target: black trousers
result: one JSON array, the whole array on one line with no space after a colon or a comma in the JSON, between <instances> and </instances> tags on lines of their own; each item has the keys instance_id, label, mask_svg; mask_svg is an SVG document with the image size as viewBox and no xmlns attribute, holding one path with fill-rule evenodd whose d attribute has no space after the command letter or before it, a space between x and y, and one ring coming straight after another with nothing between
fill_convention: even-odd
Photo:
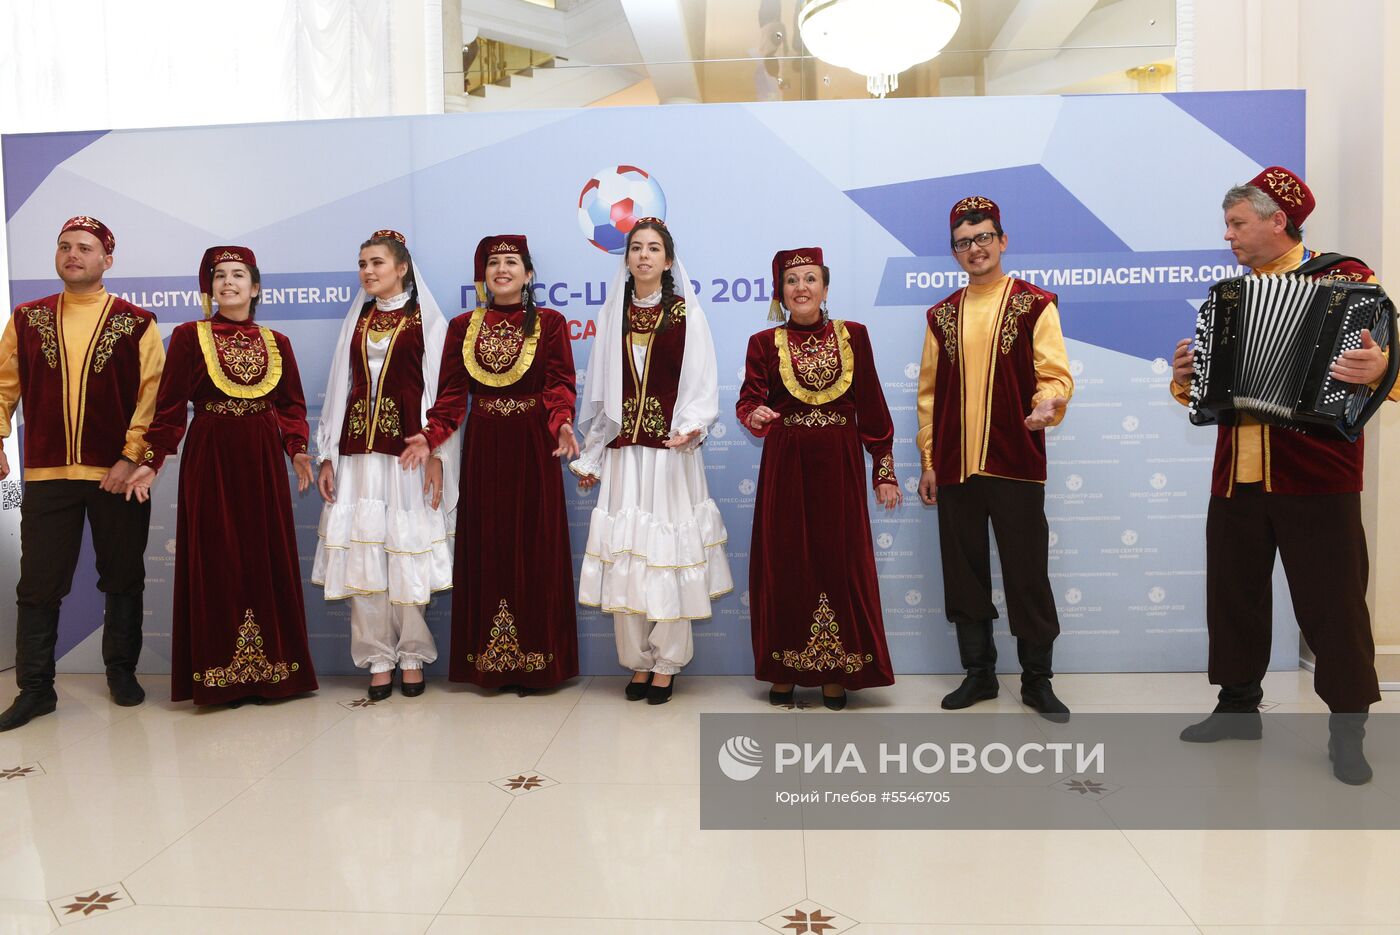
<instances>
[{"instance_id":1,"label":"black trousers","mask_svg":"<svg viewBox=\"0 0 1400 935\"><path fill-rule=\"evenodd\" d=\"M103 658L109 672L115 669L134 671L141 648L142 597L145 579L144 559L151 512L149 502L144 504L102 491L97 481L69 480L27 481L21 508L21 558L18 588L17 673L22 688L37 689L52 684L60 604L71 588L81 546L84 519L90 524L99 579L98 588L107 595L104 622Z\"/></svg>"},{"instance_id":2,"label":"black trousers","mask_svg":"<svg viewBox=\"0 0 1400 935\"><path fill-rule=\"evenodd\" d=\"M995 535L1003 573L1010 630L1014 636L1037 645L1051 643L1060 631L1053 593L1048 578L1048 525L1044 511L1044 486L1039 483L976 475L959 484L938 487L938 513L946 614L952 623L982 623L999 617L991 596L989 522Z\"/></svg>"},{"instance_id":3,"label":"black trousers","mask_svg":"<svg viewBox=\"0 0 1400 935\"><path fill-rule=\"evenodd\" d=\"M1264 493L1262 484L1236 485L1234 497L1211 497L1207 520L1207 621L1209 636L1209 679L1216 685L1236 685L1263 679L1268 667L1272 632L1272 575L1276 552L1282 559L1297 622L1316 658L1314 689L1335 713L1359 713L1381 699L1374 664L1374 645L1366 600L1368 557L1358 494L1290 495Z\"/></svg>"}]
</instances>

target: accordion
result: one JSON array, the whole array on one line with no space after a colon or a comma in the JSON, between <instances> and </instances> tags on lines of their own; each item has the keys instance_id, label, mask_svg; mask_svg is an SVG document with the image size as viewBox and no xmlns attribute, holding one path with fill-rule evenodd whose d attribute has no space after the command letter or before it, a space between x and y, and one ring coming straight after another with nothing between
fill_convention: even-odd
<instances>
[{"instance_id":1,"label":"accordion","mask_svg":"<svg viewBox=\"0 0 1400 935\"><path fill-rule=\"evenodd\" d=\"M1368 328L1375 342L1388 351L1396 333L1396 309L1379 285L1291 274L1242 276L1217 283L1198 313L1189 409L1192 424L1212 424L1232 411L1249 415L1262 422L1308 431L1336 432L1354 442L1395 383L1400 364L1400 354L1390 353L1387 371L1376 388L1339 381L1330 374L1330 366L1341 353L1361 347L1361 331Z\"/></svg>"}]
</instances>

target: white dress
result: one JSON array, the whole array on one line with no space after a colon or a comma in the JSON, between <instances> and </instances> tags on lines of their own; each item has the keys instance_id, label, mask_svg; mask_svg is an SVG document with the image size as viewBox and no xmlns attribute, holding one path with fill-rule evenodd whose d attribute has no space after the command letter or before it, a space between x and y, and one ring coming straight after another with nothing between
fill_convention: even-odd
<instances>
[{"instance_id":1,"label":"white dress","mask_svg":"<svg viewBox=\"0 0 1400 935\"><path fill-rule=\"evenodd\" d=\"M711 600L733 589L733 584L724 548L728 536L720 512L709 494L700 444L717 416L718 398L713 346L703 313L687 294L685 359L671 429L673 435L699 430L701 435L687 448L669 449L630 445L619 448L605 447L618 431L612 421L598 415L586 427L582 454L570 467L576 474L601 477L598 505L593 510L579 585L579 602L618 615L636 615L655 622L696 620L712 616ZM593 387L612 382L609 370L621 356L604 354L602 342L623 341L620 324L602 320L584 394L594 396ZM632 345L639 372L645 372L650 345ZM644 308L660 299L656 296L633 301ZM605 306L604 320L621 312ZM615 391L620 396L621 382L618 376Z\"/></svg>"}]
</instances>

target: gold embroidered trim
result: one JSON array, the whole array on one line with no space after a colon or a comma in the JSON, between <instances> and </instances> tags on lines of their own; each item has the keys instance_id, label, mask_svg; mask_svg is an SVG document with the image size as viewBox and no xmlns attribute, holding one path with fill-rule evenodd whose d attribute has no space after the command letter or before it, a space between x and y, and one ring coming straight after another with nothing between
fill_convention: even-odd
<instances>
[{"instance_id":1,"label":"gold embroidered trim","mask_svg":"<svg viewBox=\"0 0 1400 935\"><path fill-rule=\"evenodd\" d=\"M877 482L886 480L893 482L897 481L894 470L894 462L892 454L887 453L881 457L877 467L876 476Z\"/></svg>"},{"instance_id":2,"label":"gold embroidered trim","mask_svg":"<svg viewBox=\"0 0 1400 935\"><path fill-rule=\"evenodd\" d=\"M229 337L215 334L211 321L199 321L196 325L201 351L211 380L219 390L229 397L244 399L253 399L268 395L278 384L282 375L282 360L273 332L264 326L258 326L262 347L258 347L248 335L238 332Z\"/></svg>"},{"instance_id":3,"label":"gold embroidered trim","mask_svg":"<svg viewBox=\"0 0 1400 935\"><path fill-rule=\"evenodd\" d=\"M396 438L401 437L402 432L400 412L396 402L392 397L384 396L380 400L376 422L377 432Z\"/></svg>"},{"instance_id":4,"label":"gold embroidered trim","mask_svg":"<svg viewBox=\"0 0 1400 935\"><path fill-rule=\"evenodd\" d=\"M55 310L41 306L24 308L25 319L34 330L39 334L41 341L41 350L49 366L55 370L58 366L58 341L55 323Z\"/></svg>"},{"instance_id":5,"label":"gold embroidered trim","mask_svg":"<svg viewBox=\"0 0 1400 935\"><path fill-rule=\"evenodd\" d=\"M239 628L234 656L228 666L211 668L203 672L193 672L193 680L211 688L258 682L277 683L289 679L291 674L299 670L299 663L281 661L274 663L268 660L263 650L263 640L259 626L254 619L254 612L251 608L246 611L244 622Z\"/></svg>"},{"instance_id":6,"label":"gold embroidered trim","mask_svg":"<svg viewBox=\"0 0 1400 935\"><path fill-rule=\"evenodd\" d=\"M837 425L845 425L849 422L843 414L817 409L811 409L799 414L795 413L785 416L783 422L784 426L801 426L809 428L819 428Z\"/></svg>"},{"instance_id":7,"label":"gold embroidered trim","mask_svg":"<svg viewBox=\"0 0 1400 935\"><path fill-rule=\"evenodd\" d=\"M348 416L348 428L350 438L356 438L368 435L367 403L365 399L355 400L350 409Z\"/></svg>"},{"instance_id":8,"label":"gold embroidered trim","mask_svg":"<svg viewBox=\"0 0 1400 935\"><path fill-rule=\"evenodd\" d=\"M376 310L371 313L368 325L368 330L382 333L394 330L402 316L400 310L382 311Z\"/></svg>"},{"instance_id":9,"label":"gold embroidered trim","mask_svg":"<svg viewBox=\"0 0 1400 935\"><path fill-rule=\"evenodd\" d=\"M654 331L665 309L659 304L650 308L634 306L630 309L629 320L629 330L635 333L648 333Z\"/></svg>"},{"instance_id":10,"label":"gold embroidered trim","mask_svg":"<svg viewBox=\"0 0 1400 935\"><path fill-rule=\"evenodd\" d=\"M664 410L658 399L649 396L644 398L641 408L640 425L638 421L638 401L635 397L622 400L622 421L620 436L632 436L635 442L639 429L645 432L649 437L664 440L668 437L667 426Z\"/></svg>"},{"instance_id":11,"label":"gold embroidered trim","mask_svg":"<svg viewBox=\"0 0 1400 935\"><path fill-rule=\"evenodd\" d=\"M1278 170L1273 170L1264 175L1264 181L1274 196L1285 203L1295 206L1303 205L1304 199L1302 187L1290 173Z\"/></svg>"},{"instance_id":12,"label":"gold embroidered trim","mask_svg":"<svg viewBox=\"0 0 1400 935\"><path fill-rule=\"evenodd\" d=\"M519 670L530 672L542 669L554 659L554 653L526 652L521 650L513 615L509 612L507 600L501 599L498 612L493 618L488 645L481 654L467 654L466 660L474 663L477 670L483 672L501 672Z\"/></svg>"},{"instance_id":13,"label":"gold embroidered trim","mask_svg":"<svg viewBox=\"0 0 1400 935\"><path fill-rule=\"evenodd\" d=\"M1324 278L1339 281L1362 282L1364 278L1363 274L1359 272L1345 272L1335 271L1327 274Z\"/></svg>"},{"instance_id":14,"label":"gold embroidered trim","mask_svg":"<svg viewBox=\"0 0 1400 935\"><path fill-rule=\"evenodd\" d=\"M247 400L232 399L207 402L203 405L206 411L222 415L242 416L265 411L270 407L265 399Z\"/></svg>"},{"instance_id":15,"label":"gold embroidered trim","mask_svg":"<svg viewBox=\"0 0 1400 935\"><path fill-rule=\"evenodd\" d=\"M1035 301L1035 294L1024 292L1011 297L1007 302L1000 335L1000 350L1003 355L1009 354L1018 334L1018 318L1030 312Z\"/></svg>"},{"instance_id":16,"label":"gold embroidered trim","mask_svg":"<svg viewBox=\"0 0 1400 935\"><path fill-rule=\"evenodd\" d=\"M484 398L478 397L478 405L484 410L500 416L509 416L524 413L533 409L537 403L537 399L532 397L521 399L509 397L494 397Z\"/></svg>"},{"instance_id":17,"label":"gold embroidered trim","mask_svg":"<svg viewBox=\"0 0 1400 935\"><path fill-rule=\"evenodd\" d=\"M463 361L471 377L486 386L501 387L514 384L528 371L534 360L538 341L538 321L536 335L525 336L522 329L504 320L493 326L484 327L485 311L479 309L473 313L465 335L462 349Z\"/></svg>"},{"instance_id":18,"label":"gold embroidered trim","mask_svg":"<svg viewBox=\"0 0 1400 935\"><path fill-rule=\"evenodd\" d=\"M790 347L788 329L781 326L774 331L774 339L779 358L779 371L785 387L794 398L809 405L822 405L840 397L849 389L854 375L854 359L845 322L840 320L832 320L832 334L836 343L835 361L823 350L814 362L799 363L804 379L800 382L794 368L794 355ZM804 381L822 382L830 370L833 383L811 390ZM809 343L815 343L815 336L807 342L799 346L805 349ZM839 361L839 377L833 372L837 361ZM804 357L804 351L799 351L798 358Z\"/></svg>"},{"instance_id":19,"label":"gold embroidered trim","mask_svg":"<svg viewBox=\"0 0 1400 935\"><path fill-rule=\"evenodd\" d=\"M950 362L956 362L958 353L957 306L951 303L946 302L933 309L934 322L943 333L943 346Z\"/></svg>"},{"instance_id":20,"label":"gold embroidered trim","mask_svg":"<svg viewBox=\"0 0 1400 935\"><path fill-rule=\"evenodd\" d=\"M111 356L120 338L133 335L138 321L137 316L128 312L119 312L109 317L96 346L93 364L93 373L101 373Z\"/></svg>"},{"instance_id":21,"label":"gold embroidered trim","mask_svg":"<svg viewBox=\"0 0 1400 935\"><path fill-rule=\"evenodd\" d=\"M827 595L822 592L817 609L813 612L812 636L801 651L789 650L772 653L772 658L790 668L812 672L842 670L848 673L855 673L873 660L873 654L847 653L839 635L839 626L829 605Z\"/></svg>"}]
</instances>

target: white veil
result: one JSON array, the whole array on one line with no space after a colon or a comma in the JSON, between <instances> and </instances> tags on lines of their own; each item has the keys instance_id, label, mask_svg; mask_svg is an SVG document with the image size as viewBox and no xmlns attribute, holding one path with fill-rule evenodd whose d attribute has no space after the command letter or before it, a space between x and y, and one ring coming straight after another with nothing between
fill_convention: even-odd
<instances>
[{"instance_id":1,"label":"white veil","mask_svg":"<svg viewBox=\"0 0 1400 935\"><path fill-rule=\"evenodd\" d=\"M361 308L367 299L364 289L360 288L352 301L341 329L332 360L316 436L317 460L332 460L338 467L340 434L351 384L349 365L350 349ZM447 329L446 319L414 261L412 269L424 337L422 424L426 429L428 411L436 401L440 369ZM443 461L443 492L442 509L447 516L457 507L461 427L434 454Z\"/></svg>"},{"instance_id":2,"label":"white veil","mask_svg":"<svg viewBox=\"0 0 1400 935\"><path fill-rule=\"evenodd\" d=\"M622 298L628 273L625 254L599 314L594 343L591 352L577 421L585 439L580 457L569 466L574 473L600 476L602 450L621 430L622 372L624 365L622 337L623 317ZM677 255L670 270L686 306L686 330L683 360L670 432L684 434L698 429L700 434L690 447L701 444L718 415L717 367L712 337L703 308L684 266Z\"/></svg>"}]
</instances>

